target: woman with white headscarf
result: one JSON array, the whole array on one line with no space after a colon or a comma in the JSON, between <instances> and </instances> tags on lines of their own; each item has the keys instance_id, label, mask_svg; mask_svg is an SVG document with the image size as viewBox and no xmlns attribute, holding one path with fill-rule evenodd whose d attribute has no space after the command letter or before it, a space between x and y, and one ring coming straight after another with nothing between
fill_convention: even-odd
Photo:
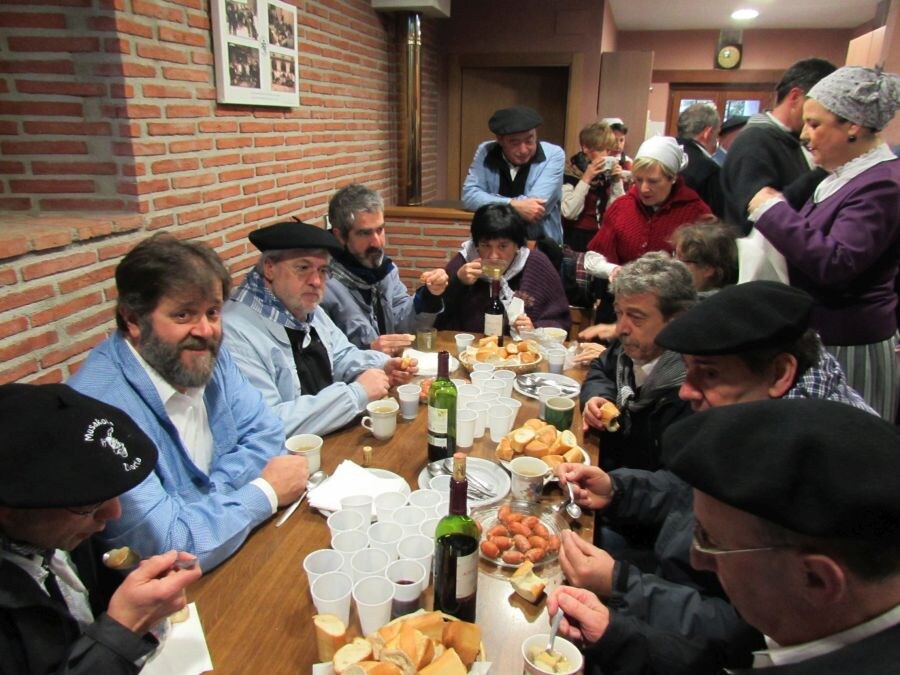
<instances>
[{"instance_id":1,"label":"woman with white headscarf","mask_svg":"<svg viewBox=\"0 0 900 675\"><path fill-rule=\"evenodd\" d=\"M811 324L819 332L825 346L840 361L849 382L877 412L890 421L896 412L897 367L895 354L897 325L897 295L895 285L900 257L900 162L877 133L889 123L900 104L900 80L898 76L860 67L843 67L818 82L809 92L803 109L804 127L801 136L816 164L830 172L804 206L796 212L775 189L766 186L749 203L749 217L757 229L786 260L790 283L809 292L815 299Z\"/></svg>"}]
</instances>

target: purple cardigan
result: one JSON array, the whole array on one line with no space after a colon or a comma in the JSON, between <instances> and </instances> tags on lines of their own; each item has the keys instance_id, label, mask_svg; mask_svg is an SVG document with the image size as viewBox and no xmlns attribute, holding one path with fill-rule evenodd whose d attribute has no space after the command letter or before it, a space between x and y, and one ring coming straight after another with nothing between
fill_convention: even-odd
<instances>
[{"instance_id":1,"label":"purple cardigan","mask_svg":"<svg viewBox=\"0 0 900 675\"><path fill-rule=\"evenodd\" d=\"M815 205L810 199L797 213L786 203L778 203L764 213L755 226L787 259L791 284L809 292L815 300L811 325L817 329L825 345L850 345L875 343L889 338L897 329L897 296L895 285L900 257L900 158L877 164L852 179L834 194Z\"/></svg>"},{"instance_id":2,"label":"purple cardigan","mask_svg":"<svg viewBox=\"0 0 900 675\"><path fill-rule=\"evenodd\" d=\"M552 326L568 330L571 324L568 303L559 274L545 255L536 249L532 249L521 272L510 280L509 284L516 296L523 299L526 313L536 327ZM457 253L445 267L450 283L443 296L445 310L437 316L436 327L444 329L479 333L484 330L484 313L489 303L490 287L487 281L480 279L470 286L465 285L457 278L457 272L465 263L463 256Z\"/></svg>"}]
</instances>

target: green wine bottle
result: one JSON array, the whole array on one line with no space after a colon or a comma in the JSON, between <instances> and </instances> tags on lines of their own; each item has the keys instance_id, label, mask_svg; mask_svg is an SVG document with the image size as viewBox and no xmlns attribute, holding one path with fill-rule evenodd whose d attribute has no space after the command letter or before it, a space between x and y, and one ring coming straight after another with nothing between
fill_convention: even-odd
<instances>
[{"instance_id":1,"label":"green wine bottle","mask_svg":"<svg viewBox=\"0 0 900 675\"><path fill-rule=\"evenodd\" d=\"M435 531L435 549L433 563L434 609L442 611L464 621L475 622L478 573L479 532L475 523L467 514L466 455L460 452L453 455L453 474L451 479L449 513L439 521Z\"/></svg>"},{"instance_id":2,"label":"green wine bottle","mask_svg":"<svg viewBox=\"0 0 900 675\"><path fill-rule=\"evenodd\" d=\"M457 393L456 386L449 380L449 353L441 350L438 354L438 364L437 377L432 383L428 394L427 433L428 453L428 462L449 458L456 451L456 419Z\"/></svg>"}]
</instances>

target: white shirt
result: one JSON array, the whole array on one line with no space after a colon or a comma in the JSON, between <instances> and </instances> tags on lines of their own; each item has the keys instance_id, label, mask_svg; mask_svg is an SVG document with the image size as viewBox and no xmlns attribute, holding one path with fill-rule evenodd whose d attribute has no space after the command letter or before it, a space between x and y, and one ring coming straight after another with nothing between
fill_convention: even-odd
<instances>
[{"instance_id":1,"label":"white shirt","mask_svg":"<svg viewBox=\"0 0 900 675\"><path fill-rule=\"evenodd\" d=\"M658 362L660 357L658 357L648 362L643 362L633 361L633 373L635 380L635 384L637 388L642 387L652 372Z\"/></svg>"},{"instance_id":2,"label":"white shirt","mask_svg":"<svg viewBox=\"0 0 900 675\"><path fill-rule=\"evenodd\" d=\"M830 653L884 631L900 623L900 604L868 621L836 634L806 643L784 647L780 646L766 635L765 640L770 649L754 652L753 668L764 668L777 665L793 664Z\"/></svg>"}]
</instances>

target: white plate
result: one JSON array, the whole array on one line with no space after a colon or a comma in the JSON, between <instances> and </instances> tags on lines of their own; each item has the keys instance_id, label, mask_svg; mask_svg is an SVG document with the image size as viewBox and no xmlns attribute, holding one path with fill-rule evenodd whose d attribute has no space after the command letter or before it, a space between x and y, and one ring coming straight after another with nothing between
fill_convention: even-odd
<instances>
[{"instance_id":1,"label":"white plate","mask_svg":"<svg viewBox=\"0 0 900 675\"><path fill-rule=\"evenodd\" d=\"M367 470L379 478L392 479L399 479L402 481L403 485L400 491L408 496L411 491L406 481L399 475L390 471L378 468L368 468ZM334 511L322 509L318 509L326 518L331 515ZM374 521L377 519L373 513L372 520Z\"/></svg>"},{"instance_id":2,"label":"white plate","mask_svg":"<svg viewBox=\"0 0 900 675\"><path fill-rule=\"evenodd\" d=\"M575 392L571 394L561 394L562 397L574 398L578 396L580 392L580 386L579 382L565 375L552 373L538 373L537 375L546 380L548 385L556 383L567 386L576 388ZM521 395L535 399L539 399L535 390L534 392L520 388L517 377L514 381L513 387Z\"/></svg>"},{"instance_id":3,"label":"white plate","mask_svg":"<svg viewBox=\"0 0 900 675\"><path fill-rule=\"evenodd\" d=\"M466 471L474 476L484 483L495 487L495 495L490 498L482 499L468 498L468 505L472 508L484 507L498 502L506 497L510 489L510 477L499 465L492 461L473 457L467 457L466 464ZM421 470L417 480L419 488L426 489L430 487L429 481L431 477L428 473L426 464Z\"/></svg>"},{"instance_id":4,"label":"white plate","mask_svg":"<svg viewBox=\"0 0 900 675\"><path fill-rule=\"evenodd\" d=\"M401 356L418 359L418 376L435 377L437 374L437 352L423 352L410 348L406 348ZM451 355L449 357L449 372L452 373L459 367L459 361Z\"/></svg>"},{"instance_id":5,"label":"white plate","mask_svg":"<svg viewBox=\"0 0 900 675\"><path fill-rule=\"evenodd\" d=\"M580 447L585 465L590 465L590 457L586 450ZM551 473L545 480L545 485L549 482L558 482L558 478L556 477L555 473ZM501 465L508 471L511 471L509 466L510 462L506 460L498 460ZM518 455L521 456L527 456L525 455Z\"/></svg>"}]
</instances>

